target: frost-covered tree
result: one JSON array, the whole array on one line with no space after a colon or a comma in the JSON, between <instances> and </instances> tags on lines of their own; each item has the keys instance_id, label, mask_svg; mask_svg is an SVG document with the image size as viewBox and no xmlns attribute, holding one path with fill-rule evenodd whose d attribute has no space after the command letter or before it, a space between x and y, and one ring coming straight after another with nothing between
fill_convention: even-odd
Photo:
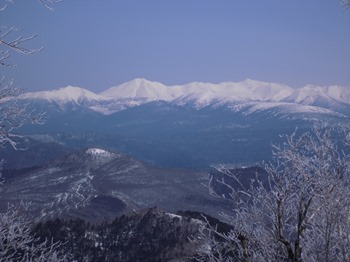
<instances>
[{"instance_id":1,"label":"frost-covered tree","mask_svg":"<svg viewBox=\"0 0 350 262\"><path fill-rule=\"evenodd\" d=\"M0 80L0 148L3 148L9 145L15 149L18 149L16 139L18 136L13 133L13 131L25 125L30 124L37 124L42 123L43 117L43 113L36 113L35 111L27 109L27 104L19 103L19 100L16 98L23 92L22 89L15 86L13 80L7 82L3 76Z\"/></svg>"},{"instance_id":2,"label":"frost-covered tree","mask_svg":"<svg viewBox=\"0 0 350 262\"><path fill-rule=\"evenodd\" d=\"M17 97L24 91L15 85L13 80L7 80L5 76L1 74L0 79L0 148L9 145L16 149L15 135L13 133L14 130L24 125L31 124L41 123L42 119L42 114L36 114L33 112L29 112L24 104L18 104L18 100L13 98ZM43 48L35 49L30 49L25 47L25 43L36 37L36 35L25 37L20 34L20 29L14 26L0 24L0 66L14 67L14 65L7 62L13 52L29 55L41 50ZM47 8L52 10L52 4L63 1L61 0L39 0L40 3ZM3 0L0 5L0 13L5 12L9 5L14 3L14 0Z\"/></svg>"},{"instance_id":3,"label":"frost-covered tree","mask_svg":"<svg viewBox=\"0 0 350 262\"><path fill-rule=\"evenodd\" d=\"M311 133L307 133L297 136L295 133L286 137L286 142L281 146L274 146L275 163L266 165L267 174L256 178L252 180L250 186L246 189L232 170L222 168L218 170L238 182L234 185L226 183L225 179L219 181L230 193L224 197L232 202L234 207L233 213L224 215L225 220L232 225L234 229L227 233L219 232L212 227L202 229L202 237L197 241L204 241L200 253L203 259L209 258L213 261L344 261L350 261L350 161L349 157L350 137L347 129L336 130L328 128L317 128ZM214 196L223 197L217 191L211 191Z\"/></svg>"},{"instance_id":4,"label":"frost-covered tree","mask_svg":"<svg viewBox=\"0 0 350 262\"><path fill-rule=\"evenodd\" d=\"M68 254L63 254L61 250L62 243L58 242L54 242L47 240L43 242L34 236L31 230L32 221L25 215L26 208L29 207L22 203L21 205L17 206L10 205L5 213L0 213L0 261L36 261L40 262L69 261L70 258Z\"/></svg>"},{"instance_id":5,"label":"frost-covered tree","mask_svg":"<svg viewBox=\"0 0 350 262\"><path fill-rule=\"evenodd\" d=\"M32 221L25 215L28 205L22 204L18 206L9 205L7 211L0 213L0 261L67 261L67 255L60 252L61 243L49 241L40 242L31 232ZM42 114L27 110L27 105L19 102L17 98L24 90L16 86L12 80L7 80L5 76L1 74L0 79L0 148L8 146L18 149L16 141L17 136L12 132L24 125L42 123ZM18 34L19 30L15 27L4 25L0 25L0 66L7 66L11 67L15 66L7 62L12 52L27 54L31 54L41 49L26 49L23 44L37 36L24 37ZM39 2L47 8L52 9L51 5L61 0L39 0ZM0 9L0 13L5 11L9 4L13 4L14 0L4 0ZM4 161L0 159L0 171ZM0 184L2 182L0 173Z\"/></svg>"},{"instance_id":6,"label":"frost-covered tree","mask_svg":"<svg viewBox=\"0 0 350 262\"><path fill-rule=\"evenodd\" d=\"M21 34L17 34L22 30L14 26L7 25L1 24L0 27L0 65L5 66L14 66L5 62L10 56L11 52L15 52L23 54L31 54L35 52L39 51L43 48L35 49L30 49L25 47L24 44L29 41L36 37L36 35L25 37ZM53 11L52 5L59 2L61 2L64 0L38 0L38 2L48 9ZM2 0L0 3L0 12L4 12L8 8L10 4L14 4L15 0Z\"/></svg>"},{"instance_id":7,"label":"frost-covered tree","mask_svg":"<svg viewBox=\"0 0 350 262\"><path fill-rule=\"evenodd\" d=\"M342 5L343 3L344 8L350 8L350 0L342 0Z\"/></svg>"}]
</instances>

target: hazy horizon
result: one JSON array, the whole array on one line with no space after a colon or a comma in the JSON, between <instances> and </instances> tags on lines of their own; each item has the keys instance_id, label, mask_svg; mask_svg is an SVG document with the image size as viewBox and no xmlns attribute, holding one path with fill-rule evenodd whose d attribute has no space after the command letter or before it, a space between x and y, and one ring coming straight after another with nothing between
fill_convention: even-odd
<instances>
[{"instance_id":1,"label":"hazy horizon","mask_svg":"<svg viewBox=\"0 0 350 262\"><path fill-rule=\"evenodd\" d=\"M275 0L229 1L214 2L206 0L202 1L163 1L157 0L145 2L135 1L99 1L89 0L84 2L76 1L67 1L54 5L55 10L50 12L35 1L17 1L2 12L1 24L15 26L23 30L19 33L24 36L38 34L37 38L25 44L25 47L34 48L44 47L43 51L27 56L16 54L11 56L8 62L19 65L15 68L3 68L2 73L9 79L13 78L16 84L30 91L46 90L70 85L82 87L97 93L136 78L143 78L168 85L183 84L195 81L215 83L224 82L239 82L249 78L259 81L281 83L296 88L311 84L323 86L334 85L350 86L350 12L343 9L339 1L318 0L302 1L279 1Z\"/></svg>"}]
</instances>

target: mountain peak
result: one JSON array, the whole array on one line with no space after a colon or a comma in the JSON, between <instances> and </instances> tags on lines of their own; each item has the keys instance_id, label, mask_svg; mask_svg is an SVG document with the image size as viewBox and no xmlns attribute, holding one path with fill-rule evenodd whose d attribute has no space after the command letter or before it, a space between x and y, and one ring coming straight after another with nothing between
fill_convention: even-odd
<instances>
[{"instance_id":1,"label":"mountain peak","mask_svg":"<svg viewBox=\"0 0 350 262\"><path fill-rule=\"evenodd\" d=\"M269 83L248 79L241 82L225 82L217 84L200 82L192 82L182 85L167 86L161 83L140 78L135 79L109 89L99 94L107 97L116 98L121 98L138 99L142 98L148 101L160 100L169 101L183 97L194 99L205 100L209 102L218 99L244 99L261 101L280 99L287 96L292 92L291 88L285 85L274 83Z\"/></svg>"},{"instance_id":2,"label":"mountain peak","mask_svg":"<svg viewBox=\"0 0 350 262\"><path fill-rule=\"evenodd\" d=\"M102 98L98 95L88 90L78 87L68 85L70 86L63 87L56 89L48 91L31 92L23 94L20 98L23 99L40 99L58 102L60 103L69 102L67 101L78 103L83 100L98 100Z\"/></svg>"},{"instance_id":3,"label":"mountain peak","mask_svg":"<svg viewBox=\"0 0 350 262\"><path fill-rule=\"evenodd\" d=\"M110 88L99 94L107 97L118 98L130 98L135 99L141 98L149 100L169 100L172 98L167 91L168 87L158 82L151 81L141 78L137 78L117 86Z\"/></svg>"},{"instance_id":4,"label":"mountain peak","mask_svg":"<svg viewBox=\"0 0 350 262\"><path fill-rule=\"evenodd\" d=\"M133 82L140 85L151 84L160 84L159 82L155 81L151 81L144 78L136 78L126 83L131 83Z\"/></svg>"},{"instance_id":5,"label":"mountain peak","mask_svg":"<svg viewBox=\"0 0 350 262\"><path fill-rule=\"evenodd\" d=\"M93 93L92 92L87 90L80 87L68 85L68 86L58 88L57 90L56 88L57 91L67 93L77 93L81 94L82 93L89 92Z\"/></svg>"},{"instance_id":6,"label":"mountain peak","mask_svg":"<svg viewBox=\"0 0 350 262\"><path fill-rule=\"evenodd\" d=\"M97 148L92 148L94 147L90 148L89 148L85 150L85 153L89 155L94 156L110 157L115 155L115 154L110 152L103 149Z\"/></svg>"},{"instance_id":7,"label":"mountain peak","mask_svg":"<svg viewBox=\"0 0 350 262\"><path fill-rule=\"evenodd\" d=\"M256 84L260 85L262 84L266 84L267 82L260 81L249 78L247 78L244 80L239 82L239 83L250 84L248 85Z\"/></svg>"},{"instance_id":8,"label":"mountain peak","mask_svg":"<svg viewBox=\"0 0 350 262\"><path fill-rule=\"evenodd\" d=\"M216 103L235 103L240 101L244 102L284 102L308 105L314 105L315 101L325 107L330 103L333 105L338 103L345 104L350 104L350 89L339 86L330 86L326 87L311 85L307 85L301 88L292 88L284 84L258 81L249 78L239 82L222 82L217 84L201 82L192 82L181 85L174 85L168 86L156 81L152 81L142 78L137 78L110 88L98 94L79 87L69 86L53 90L25 94L20 97L26 99L32 98L53 101L61 105L68 102L78 105L84 105L91 110L105 114L109 114L152 101L160 101L173 102L182 105L187 104L191 104L197 107L201 107Z\"/></svg>"}]
</instances>

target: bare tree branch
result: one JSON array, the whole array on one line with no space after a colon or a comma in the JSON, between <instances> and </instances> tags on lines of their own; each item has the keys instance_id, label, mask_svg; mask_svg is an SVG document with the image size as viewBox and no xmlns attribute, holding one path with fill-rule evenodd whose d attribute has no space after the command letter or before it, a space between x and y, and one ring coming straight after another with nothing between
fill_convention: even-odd
<instances>
[{"instance_id":1,"label":"bare tree branch","mask_svg":"<svg viewBox=\"0 0 350 262\"><path fill-rule=\"evenodd\" d=\"M343 7L347 9L350 8L350 0L342 0L342 3Z\"/></svg>"},{"instance_id":2,"label":"bare tree branch","mask_svg":"<svg viewBox=\"0 0 350 262\"><path fill-rule=\"evenodd\" d=\"M350 192L349 188L350 182L349 128L342 128L318 127L311 133L306 133L299 135L295 133L286 137L286 141L282 146L274 145L275 164L270 164L265 166L267 173L266 177L257 177L251 181L251 186L242 190L242 183L235 182L231 184L223 179L219 182L232 193L223 195L211 187L211 193L217 197L229 198L233 205L233 214L226 214L225 218L234 228L233 232L223 235L212 227L206 227L210 232L202 235L203 248L199 252L208 257L216 257L211 261L222 261L223 256L225 261L350 261ZM225 251L230 243L235 245L235 252L227 254L218 251L220 246L225 246ZM232 182L238 179L233 170L222 169L224 175L233 176ZM213 235L220 236L221 240L213 240Z\"/></svg>"},{"instance_id":3,"label":"bare tree branch","mask_svg":"<svg viewBox=\"0 0 350 262\"><path fill-rule=\"evenodd\" d=\"M29 206L24 204L17 206L9 206L6 212L0 214L0 261L68 261L68 255L60 251L62 244L59 242L47 241L41 241L32 234L31 229L31 220L26 217L25 214ZM25 125L32 124L40 124L43 120L43 113L36 113L34 109L30 110L28 104L19 100L18 97L22 94L23 90L14 85L13 81L6 81L5 76L1 76L0 81L0 148L4 147L9 145L16 150L20 149L16 141L20 136L14 133L13 131ZM23 47L23 44L34 39L36 35L28 36L30 37L15 36L19 30L14 27L0 25L0 32L0 65L5 66L12 66L6 62L12 52L28 55L43 49L30 49ZM60 0L39 0L39 2L47 8L53 10L50 5L62 1ZM6 10L9 4L14 2L11 0L5 0L5 4L0 7L0 12ZM0 171L5 160L0 159ZM3 181L0 173L0 185Z\"/></svg>"},{"instance_id":4,"label":"bare tree branch","mask_svg":"<svg viewBox=\"0 0 350 262\"><path fill-rule=\"evenodd\" d=\"M10 51L14 51L14 52L28 55L42 50L43 48L32 49L24 47L23 44L35 38L38 35L34 35L27 37L20 35L15 35L21 30L12 26L0 25L0 45L3 49L0 49L0 65L4 65L8 66L8 64L4 61L10 57ZM38 0L40 4L41 4L49 10L53 10L52 5L64 1L62 0ZM0 12L4 11L8 7L8 3L9 5L15 2L12 0L6 0L4 4L0 9Z\"/></svg>"},{"instance_id":5,"label":"bare tree branch","mask_svg":"<svg viewBox=\"0 0 350 262\"><path fill-rule=\"evenodd\" d=\"M31 204L25 204L21 203L19 206L9 205L7 211L3 213L0 213L0 261L57 261L68 261L69 256L61 251L62 243L49 240L41 241L33 235L31 228L32 222L24 215Z\"/></svg>"},{"instance_id":6,"label":"bare tree branch","mask_svg":"<svg viewBox=\"0 0 350 262\"><path fill-rule=\"evenodd\" d=\"M52 5L58 3L62 2L64 0L38 0L43 6L52 11L53 10Z\"/></svg>"},{"instance_id":7,"label":"bare tree branch","mask_svg":"<svg viewBox=\"0 0 350 262\"><path fill-rule=\"evenodd\" d=\"M35 38L38 35L33 35L29 37L18 36L17 38L10 40L6 41L6 37L10 35L12 33L17 32L20 30L14 27L1 26L0 35L0 44L18 53L24 54L28 55L41 50L44 48L35 49L31 49L25 48L20 45L24 43L25 42L27 42Z\"/></svg>"},{"instance_id":8,"label":"bare tree branch","mask_svg":"<svg viewBox=\"0 0 350 262\"><path fill-rule=\"evenodd\" d=\"M43 122L44 113L38 113L33 110L28 109L29 104L18 101L18 96L24 91L14 85L13 81L7 82L3 77L0 81L0 148L10 145L15 149L19 149L15 140L18 135L13 134L13 131L25 125L32 124L42 124Z\"/></svg>"}]
</instances>

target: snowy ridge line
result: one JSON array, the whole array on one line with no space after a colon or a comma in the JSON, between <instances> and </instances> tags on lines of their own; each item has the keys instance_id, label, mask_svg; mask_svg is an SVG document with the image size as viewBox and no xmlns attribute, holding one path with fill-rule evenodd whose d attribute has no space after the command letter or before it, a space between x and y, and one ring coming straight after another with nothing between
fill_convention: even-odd
<instances>
[{"instance_id":1,"label":"snowy ridge line","mask_svg":"<svg viewBox=\"0 0 350 262\"><path fill-rule=\"evenodd\" d=\"M112 87L98 94L96 94L83 88L70 86L49 91L45 91L28 93L23 94L19 99L28 100L41 100L58 105L63 111L66 104L72 104L79 107L86 108L104 115L108 115L150 102L157 101L163 101L172 103L181 106L189 105L199 109L208 106L218 107L223 106L230 108L235 112L240 111L245 114L266 110L277 109L282 112L299 113L316 113L338 115L349 114L350 102L350 88L335 85L324 87L308 85L301 88L295 89L283 84L262 82L249 79L239 82L224 82L217 84L197 82L187 83L189 84L167 86L161 83L149 81L145 79L138 78L114 87Z\"/></svg>"},{"instance_id":2,"label":"snowy ridge line","mask_svg":"<svg viewBox=\"0 0 350 262\"><path fill-rule=\"evenodd\" d=\"M336 85L323 87L310 85L295 89L283 84L262 82L249 79L239 82L224 82L216 84L197 82L192 82L187 84L167 86L161 83L149 81L145 79L138 78L114 87L112 87L98 94L96 94L83 88L70 86L49 91L34 92L22 94L21 98L26 99L41 99L64 102L72 101L79 103L86 101L125 100L144 100L143 102L155 101L160 100L166 101L181 100L197 100L209 102L215 100L239 100L274 102L292 102L297 103L310 104L320 98L327 99L331 99L345 103L350 105L350 88L348 88Z\"/></svg>"}]
</instances>

